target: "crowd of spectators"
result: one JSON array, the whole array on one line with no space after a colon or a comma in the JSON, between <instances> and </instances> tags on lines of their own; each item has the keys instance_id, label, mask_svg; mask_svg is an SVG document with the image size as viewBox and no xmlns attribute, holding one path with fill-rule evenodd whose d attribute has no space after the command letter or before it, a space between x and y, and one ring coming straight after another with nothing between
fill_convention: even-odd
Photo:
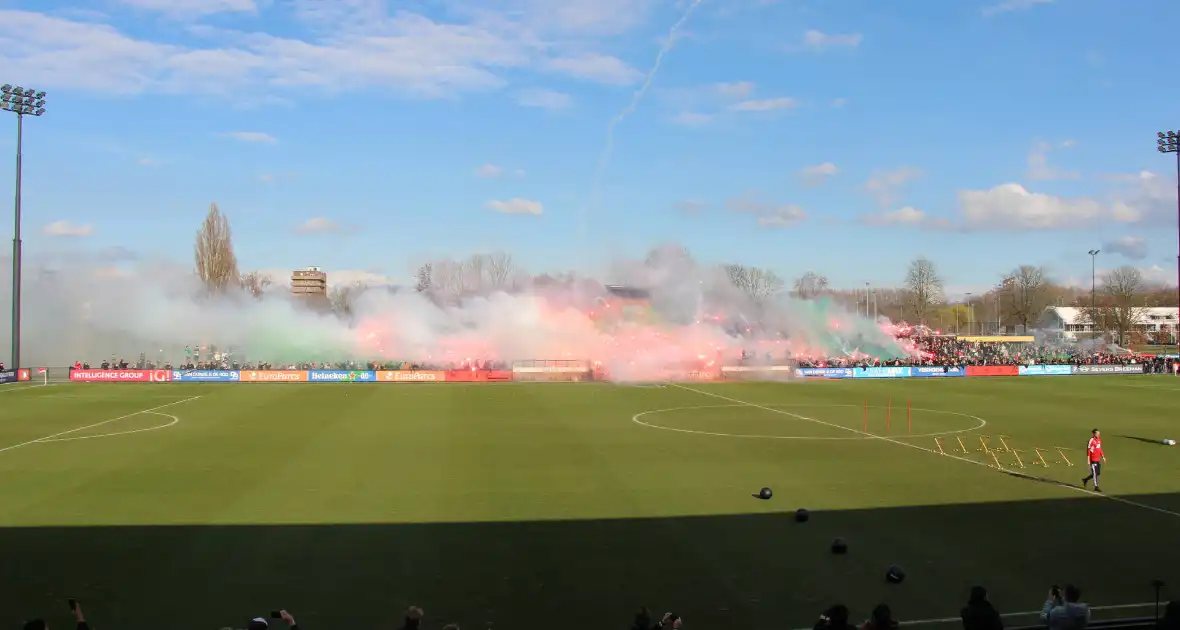
<instances>
[{"instance_id":1,"label":"crowd of spectators","mask_svg":"<svg viewBox=\"0 0 1180 630\"><path fill-rule=\"evenodd\" d=\"M124 359L114 359L104 360L95 364L81 361L75 363L70 369L88 370L92 369L195 370L405 370L510 370L512 365L502 361L480 360L453 362L366 361L281 362L257 361L217 360L204 361L192 360L175 364L169 361L154 361L142 358L132 363Z\"/></svg>"},{"instance_id":2,"label":"crowd of spectators","mask_svg":"<svg viewBox=\"0 0 1180 630\"><path fill-rule=\"evenodd\" d=\"M1040 627L1049 630L1086 630L1092 620L1091 606L1081 600L1081 589L1071 584L1062 587L1052 586L1040 609L1038 623L1026 624L1022 627ZM898 630L902 624L895 617L889 605L882 603L874 607L867 619L858 624L853 622L849 607L838 603L825 610L813 626L813 630ZM969 599L959 613L963 630L1004 630L1004 617L989 600L987 591L982 585L971 588ZM629 630L680 630L686 621L678 614L669 611L656 620L648 607L639 607ZM246 630L269 630L274 620L282 620L289 630L300 630L295 619L287 610L271 611L269 618L255 617L246 623ZM1155 630L1180 630L1180 599L1165 605L1162 616L1154 620ZM422 630L425 614L421 607L411 606L405 613L400 630ZM1144 628L1152 626L1153 618L1113 620L1104 623L1108 627ZM78 630L90 630L80 605L71 601ZM24 624L24 630L48 630L49 626L44 619L35 619ZM459 625L453 623L442 626L441 630L461 630Z\"/></svg>"}]
</instances>

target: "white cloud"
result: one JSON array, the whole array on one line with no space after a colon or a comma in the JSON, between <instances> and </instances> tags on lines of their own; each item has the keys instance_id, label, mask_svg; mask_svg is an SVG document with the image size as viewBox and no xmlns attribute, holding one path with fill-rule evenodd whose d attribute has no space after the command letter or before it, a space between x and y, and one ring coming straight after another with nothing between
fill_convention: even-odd
<instances>
[{"instance_id":1,"label":"white cloud","mask_svg":"<svg viewBox=\"0 0 1180 630\"><path fill-rule=\"evenodd\" d=\"M160 12L175 16L200 16L224 13L254 13L258 11L254 0L117 0L120 4L137 9Z\"/></svg>"},{"instance_id":2,"label":"white cloud","mask_svg":"<svg viewBox=\"0 0 1180 630\"><path fill-rule=\"evenodd\" d=\"M675 203L675 209L684 214L691 215L699 214L707 208L708 203L704 201L696 199L688 199Z\"/></svg>"},{"instance_id":3,"label":"white cloud","mask_svg":"<svg viewBox=\"0 0 1180 630\"><path fill-rule=\"evenodd\" d=\"M572 100L569 95L561 92L543 89L528 89L517 93L517 103L525 107L547 109L566 109L572 104Z\"/></svg>"},{"instance_id":4,"label":"white cloud","mask_svg":"<svg viewBox=\"0 0 1180 630\"><path fill-rule=\"evenodd\" d=\"M300 38L257 31L192 26L184 43L167 43L134 35L109 24L17 10L0 10L0 41L16 41L21 45L0 47L0 68L39 87L123 95L149 93L233 96L236 104L267 102L314 88L323 95L373 88L423 98L442 98L466 92L501 88L507 83L501 73L516 70L548 71L613 83L636 81L640 73L615 58L593 52L560 56L572 46L584 51L595 43L566 36L555 46L553 29L600 23L594 16L578 18L576 13L601 11L601 3L571 0L581 8L561 8L556 19L529 22L529 13L494 13L485 9L456 9L445 22L405 10L390 14L381 0L291 0L297 17L305 22L307 36ZM221 7L245 7L244 0L222 0ZM199 9L198 0L182 0L182 6ZM162 7L165 0L140 0ZM611 5L630 0L608 0Z\"/></svg>"},{"instance_id":5,"label":"white cloud","mask_svg":"<svg viewBox=\"0 0 1180 630\"><path fill-rule=\"evenodd\" d=\"M94 230L93 226L76 224L67 220L59 220L44 226L42 232L46 235L54 237L84 237L93 234Z\"/></svg>"},{"instance_id":6,"label":"white cloud","mask_svg":"<svg viewBox=\"0 0 1180 630\"><path fill-rule=\"evenodd\" d=\"M1060 170L1048 165L1048 156L1053 146L1046 142L1036 142L1031 149L1027 157L1027 164L1028 168L1026 176L1029 180L1038 181L1073 180L1079 178L1079 173ZM1058 145L1065 149L1074 146L1073 141L1066 141Z\"/></svg>"},{"instance_id":7,"label":"white cloud","mask_svg":"<svg viewBox=\"0 0 1180 630\"><path fill-rule=\"evenodd\" d=\"M1129 236L1125 236L1120 238L1105 242L1100 249L1104 252L1115 253L1120 254L1129 259L1134 260L1142 260L1146 258L1148 254L1148 247L1145 239L1141 237Z\"/></svg>"},{"instance_id":8,"label":"white cloud","mask_svg":"<svg viewBox=\"0 0 1180 630\"><path fill-rule=\"evenodd\" d=\"M543 212L543 207L540 202L521 198L514 198L506 201L498 201L494 200L487 203L488 207L495 211L507 214L527 214L540 216Z\"/></svg>"},{"instance_id":9,"label":"white cloud","mask_svg":"<svg viewBox=\"0 0 1180 630\"><path fill-rule=\"evenodd\" d=\"M498 177L503 174L503 169L496 165L488 163L478 167L475 171L475 176L482 178L489 179Z\"/></svg>"},{"instance_id":10,"label":"white cloud","mask_svg":"<svg viewBox=\"0 0 1180 630\"><path fill-rule=\"evenodd\" d=\"M738 213L754 215L758 224L767 227L787 227L796 225L808 218L804 208L794 204L768 204L746 197L727 200L726 207L729 211Z\"/></svg>"},{"instance_id":11,"label":"white cloud","mask_svg":"<svg viewBox=\"0 0 1180 630\"><path fill-rule=\"evenodd\" d=\"M711 121L713 117L711 115L692 112L683 112L672 118L672 122L680 125L689 126L698 126L706 124Z\"/></svg>"},{"instance_id":12,"label":"white cloud","mask_svg":"<svg viewBox=\"0 0 1180 630\"><path fill-rule=\"evenodd\" d=\"M160 162L156 159L152 157L148 156L144 156L137 160L137 165L147 167L152 167L159 166Z\"/></svg>"},{"instance_id":13,"label":"white cloud","mask_svg":"<svg viewBox=\"0 0 1180 630\"><path fill-rule=\"evenodd\" d=\"M234 139L244 142L253 143L259 143L272 144L277 143L277 139L273 136L264 132L244 131L236 131L232 132L226 132L219 134L222 137Z\"/></svg>"},{"instance_id":14,"label":"white cloud","mask_svg":"<svg viewBox=\"0 0 1180 630\"><path fill-rule=\"evenodd\" d=\"M812 186L821 184L831 177L836 175L839 171L838 167L834 163L828 162L807 167L801 170L799 174L803 179L806 184Z\"/></svg>"},{"instance_id":15,"label":"white cloud","mask_svg":"<svg viewBox=\"0 0 1180 630\"><path fill-rule=\"evenodd\" d=\"M1034 193L1015 183L1007 183L985 191L967 190L958 193L965 229L988 230L1077 228L1103 223L1133 223L1142 219L1142 213L1122 202L1103 203L1091 198L1066 198L1040 193Z\"/></svg>"},{"instance_id":16,"label":"white cloud","mask_svg":"<svg viewBox=\"0 0 1180 630\"><path fill-rule=\"evenodd\" d=\"M632 85L643 78L643 74L616 57L594 53L589 53L573 57L551 59L547 64L548 68L559 71L570 76L599 83L614 85Z\"/></svg>"},{"instance_id":17,"label":"white cloud","mask_svg":"<svg viewBox=\"0 0 1180 630\"><path fill-rule=\"evenodd\" d=\"M929 223L929 217L922 211L910 206L906 206L899 209L872 215L865 217L865 222L874 225L892 225L915 226L923 226Z\"/></svg>"},{"instance_id":18,"label":"white cloud","mask_svg":"<svg viewBox=\"0 0 1180 630\"><path fill-rule=\"evenodd\" d=\"M844 34L829 34L816 30L808 30L803 37L803 45L808 48L814 50L818 50L839 47L855 48L861 44L863 37L860 33Z\"/></svg>"},{"instance_id":19,"label":"white cloud","mask_svg":"<svg viewBox=\"0 0 1180 630\"><path fill-rule=\"evenodd\" d=\"M791 109L798 106L798 100L787 97L781 97L775 98L755 100L746 100L731 105L729 109L736 112L752 112L771 111L785 109Z\"/></svg>"},{"instance_id":20,"label":"white cloud","mask_svg":"<svg viewBox=\"0 0 1180 630\"><path fill-rule=\"evenodd\" d=\"M848 104L848 98L836 98L831 101L830 106L833 108L842 108Z\"/></svg>"},{"instance_id":21,"label":"white cloud","mask_svg":"<svg viewBox=\"0 0 1180 630\"><path fill-rule=\"evenodd\" d=\"M755 86L754 82L744 81L739 82L715 83L709 87L710 91L719 96L726 99L743 99L747 98L754 92Z\"/></svg>"},{"instance_id":22,"label":"white cloud","mask_svg":"<svg viewBox=\"0 0 1180 630\"><path fill-rule=\"evenodd\" d=\"M1037 5L1050 4L1056 0L1007 0L998 4L988 6L983 8L981 12L986 17L990 17L1002 13L1031 9Z\"/></svg>"},{"instance_id":23,"label":"white cloud","mask_svg":"<svg viewBox=\"0 0 1180 630\"><path fill-rule=\"evenodd\" d=\"M318 217L309 219L297 226L296 231L303 234L323 233L336 232L340 230L340 225L334 221L323 217Z\"/></svg>"},{"instance_id":24,"label":"white cloud","mask_svg":"<svg viewBox=\"0 0 1180 630\"><path fill-rule=\"evenodd\" d=\"M898 189L911 181L921 177L922 173L919 169L908 166L904 166L890 171L878 171L864 184L864 190L876 199L879 205L886 207L894 205Z\"/></svg>"}]
</instances>

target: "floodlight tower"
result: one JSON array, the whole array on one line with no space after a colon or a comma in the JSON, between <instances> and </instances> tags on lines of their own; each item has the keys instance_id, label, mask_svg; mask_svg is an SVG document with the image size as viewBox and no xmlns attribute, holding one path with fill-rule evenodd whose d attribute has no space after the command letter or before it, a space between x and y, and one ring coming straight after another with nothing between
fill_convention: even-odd
<instances>
[{"instance_id":1,"label":"floodlight tower","mask_svg":"<svg viewBox=\"0 0 1180 630\"><path fill-rule=\"evenodd\" d=\"M1178 300L1180 300L1180 134L1173 130L1157 133L1157 150L1162 153L1171 153L1176 155L1177 177L1177 206L1178 228L1178 249L1177 264ZM1180 353L1180 318L1178 318L1174 327L1176 333L1177 349Z\"/></svg>"},{"instance_id":2,"label":"floodlight tower","mask_svg":"<svg viewBox=\"0 0 1180 630\"><path fill-rule=\"evenodd\" d=\"M21 288L21 206L23 120L24 116L41 117L45 112L45 92L4 83L0 88L0 109L16 114L17 120L16 149L16 170L14 208L14 230L12 260L13 271L12 282L11 354L12 359L11 369L17 369L21 366L20 358Z\"/></svg>"}]
</instances>

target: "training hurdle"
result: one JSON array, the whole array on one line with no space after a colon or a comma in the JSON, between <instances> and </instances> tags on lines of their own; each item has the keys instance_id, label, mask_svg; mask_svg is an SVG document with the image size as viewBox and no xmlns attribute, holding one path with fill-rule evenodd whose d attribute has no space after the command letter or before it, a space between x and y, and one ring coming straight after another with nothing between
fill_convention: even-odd
<instances>
[{"instance_id":1,"label":"training hurdle","mask_svg":"<svg viewBox=\"0 0 1180 630\"><path fill-rule=\"evenodd\" d=\"M979 437L980 443L980 448L976 450L985 454L991 454L993 449L989 449L988 440L991 440L990 436L981 435L977 437Z\"/></svg>"},{"instance_id":2,"label":"training hurdle","mask_svg":"<svg viewBox=\"0 0 1180 630\"><path fill-rule=\"evenodd\" d=\"M961 438L956 437L958 448L956 449L952 448L951 452L958 454L966 454L969 452L963 443ZM934 439L936 447L939 453L945 455L947 454L944 448L943 441L942 443L943 438L936 437Z\"/></svg>"},{"instance_id":3,"label":"training hurdle","mask_svg":"<svg viewBox=\"0 0 1180 630\"><path fill-rule=\"evenodd\" d=\"M1000 449L996 449L1002 452L1008 453L1014 451L1010 448L1006 442L1006 439L1012 439L1008 436L999 435L997 437L1001 445L1002 445Z\"/></svg>"},{"instance_id":4,"label":"training hurdle","mask_svg":"<svg viewBox=\"0 0 1180 630\"><path fill-rule=\"evenodd\" d=\"M1055 447L1055 448L1067 467L1073 467L1074 465L1065 454L1063 451L1072 450L1064 447Z\"/></svg>"},{"instance_id":5,"label":"training hurdle","mask_svg":"<svg viewBox=\"0 0 1180 630\"><path fill-rule=\"evenodd\" d=\"M1025 468L1025 464L1020 456L1020 453L1025 451L1015 450L1011 450L1011 452L1015 458L1016 462L1015 466L1018 468L1023 469Z\"/></svg>"}]
</instances>

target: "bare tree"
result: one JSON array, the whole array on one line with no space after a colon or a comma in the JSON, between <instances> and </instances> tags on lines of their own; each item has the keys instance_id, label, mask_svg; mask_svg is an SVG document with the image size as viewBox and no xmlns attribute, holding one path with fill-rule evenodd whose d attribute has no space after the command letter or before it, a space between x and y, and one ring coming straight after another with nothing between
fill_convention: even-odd
<instances>
[{"instance_id":1,"label":"bare tree","mask_svg":"<svg viewBox=\"0 0 1180 630\"><path fill-rule=\"evenodd\" d=\"M943 288L942 281L933 262L923 257L919 257L911 262L906 275L905 284L907 292L909 310L913 313L916 323L925 324L927 317L931 314L933 307L943 300Z\"/></svg>"},{"instance_id":2,"label":"bare tree","mask_svg":"<svg viewBox=\"0 0 1180 630\"><path fill-rule=\"evenodd\" d=\"M360 282L355 282L349 285L336 286L331 289L328 296L328 301L332 312L342 317L351 317L356 300L368 287Z\"/></svg>"},{"instance_id":3,"label":"bare tree","mask_svg":"<svg viewBox=\"0 0 1180 630\"><path fill-rule=\"evenodd\" d=\"M756 267L750 267L734 264L727 264L723 268L731 284L755 302L760 302L772 297L781 291L786 284L777 274L772 271Z\"/></svg>"},{"instance_id":4,"label":"bare tree","mask_svg":"<svg viewBox=\"0 0 1180 630\"><path fill-rule=\"evenodd\" d=\"M1029 265L1023 265L1004 277L1000 288L1010 305L1013 318L1027 329L1035 324L1049 302L1049 286L1042 268Z\"/></svg>"},{"instance_id":5,"label":"bare tree","mask_svg":"<svg viewBox=\"0 0 1180 630\"><path fill-rule=\"evenodd\" d=\"M1118 335L1121 344L1128 338L1127 334L1143 323L1145 311L1142 305L1145 285L1141 272L1134 267L1124 266L1113 270L1104 275L1102 289L1109 303L1109 313L1106 317Z\"/></svg>"},{"instance_id":6,"label":"bare tree","mask_svg":"<svg viewBox=\"0 0 1180 630\"><path fill-rule=\"evenodd\" d=\"M462 268L463 294L482 293L486 287L485 278L487 266L487 260L484 254L473 254L461 263Z\"/></svg>"},{"instance_id":7,"label":"bare tree","mask_svg":"<svg viewBox=\"0 0 1180 630\"><path fill-rule=\"evenodd\" d=\"M801 299L813 299L826 292L829 285L827 278L814 272L808 271L795 281L794 289L797 296Z\"/></svg>"},{"instance_id":8,"label":"bare tree","mask_svg":"<svg viewBox=\"0 0 1180 630\"><path fill-rule=\"evenodd\" d=\"M517 274L511 255L501 252L497 252L487 256L487 276L493 290L508 291L516 288Z\"/></svg>"},{"instance_id":9,"label":"bare tree","mask_svg":"<svg viewBox=\"0 0 1180 630\"><path fill-rule=\"evenodd\" d=\"M458 303L465 295L466 290L463 265L449 260L443 260L432 264L432 290L436 292L438 298L449 303Z\"/></svg>"},{"instance_id":10,"label":"bare tree","mask_svg":"<svg viewBox=\"0 0 1180 630\"><path fill-rule=\"evenodd\" d=\"M210 207L201 228L197 231L194 252L196 272L209 294L221 294L240 283L240 276L232 242L232 233L227 219L214 202Z\"/></svg>"},{"instance_id":11,"label":"bare tree","mask_svg":"<svg viewBox=\"0 0 1180 630\"><path fill-rule=\"evenodd\" d=\"M430 291L433 285L432 280L432 263L426 263L419 267L416 273L416 283L415 290L418 292L426 292Z\"/></svg>"},{"instance_id":12,"label":"bare tree","mask_svg":"<svg viewBox=\"0 0 1180 630\"><path fill-rule=\"evenodd\" d=\"M273 283L271 277L258 271L252 271L242 275L240 282L243 288L255 298L260 300L266 291Z\"/></svg>"}]
</instances>

